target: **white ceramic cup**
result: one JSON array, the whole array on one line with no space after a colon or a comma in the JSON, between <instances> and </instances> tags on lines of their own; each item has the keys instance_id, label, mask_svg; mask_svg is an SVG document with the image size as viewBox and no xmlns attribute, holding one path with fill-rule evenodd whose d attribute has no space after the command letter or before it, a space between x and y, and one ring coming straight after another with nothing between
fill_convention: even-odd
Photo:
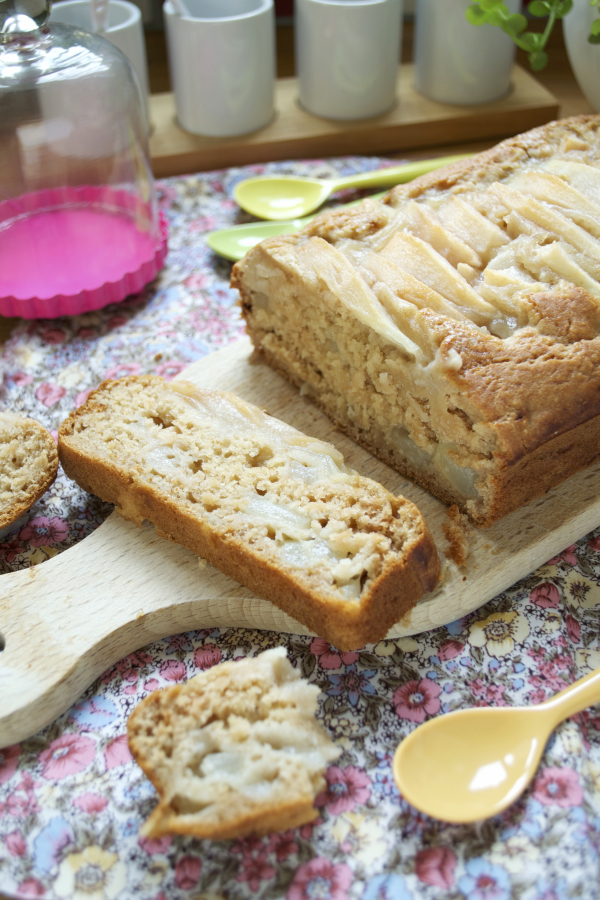
<instances>
[{"instance_id":1,"label":"white ceramic cup","mask_svg":"<svg viewBox=\"0 0 600 900\"><path fill-rule=\"evenodd\" d=\"M101 34L120 50L131 62L139 80L144 106L145 121L148 122L148 101L149 87L145 43L140 8L127 0L109 0L107 29ZM93 31L90 0L65 0L53 4L49 21L59 22Z\"/></svg>"},{"instance_id":2,"label":"white ceramic cup","mask_svg":"<svg viewBox=\"0 0 600 900\"><path fill-rule=\"evenodd\" d=\"M239 135L254 131L268 124L274 115L275 61L275 33L273 0L185 0L192 18L178 15L168 0L163 6L171 82L174 91L178 122L184 129L196 134L219 137Z\"/></svg>"},{"instance_id":3,"label":"white ceramic cup","mask_svg":"<svg viewBox=\"0 0 600 900\"><path fill-rule=\"evenodd\" d=\"M509 36L491 25L474 26L466 20L465 13L472 0L417 0L415 37L414 41L415 85L417 91L438 102L460 105L474 105L498 100L509 92L511 74L516 48ZM505 0L511 14L520 12L521 0Z\"/></svg>"},{"instance_id":4,"label":"white ceramic cup","mask_svg":"<svg viewBox=\"0 0 600 900\"><path fill-rule=\"evenodd\" d=\"M301 106L314 115L330 119L347 120L364 119L385 113L394 106L396 98L396 86L400 56L403 0L296 0L295 40L296 44L296 67L299 85L299 97Z\"/></svg>"}]
</instances>

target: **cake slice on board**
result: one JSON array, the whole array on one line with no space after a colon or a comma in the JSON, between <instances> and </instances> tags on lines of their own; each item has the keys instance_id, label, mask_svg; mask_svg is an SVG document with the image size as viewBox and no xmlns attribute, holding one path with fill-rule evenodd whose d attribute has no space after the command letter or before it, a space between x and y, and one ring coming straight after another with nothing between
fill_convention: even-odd
<instances>
[{"instance_id":1,"label":"cake slice on board","mask_svg":"<svg viewBox=\"0 0 600 900\"><path fill-rule=\"evenodd\" d=\"M380 639L436 585L440 572L439 558L429 528L413 503L349 469L334 446L307 436L231 394L203 390L183 381L168 383L155 376L132 377L103 383L59 428L59 453L65 472L86 490L114 504L124 517L140 525L145 519L153 523L161 535L185 546L341 649L354 649Z\"/></svg>"}]
</instances>

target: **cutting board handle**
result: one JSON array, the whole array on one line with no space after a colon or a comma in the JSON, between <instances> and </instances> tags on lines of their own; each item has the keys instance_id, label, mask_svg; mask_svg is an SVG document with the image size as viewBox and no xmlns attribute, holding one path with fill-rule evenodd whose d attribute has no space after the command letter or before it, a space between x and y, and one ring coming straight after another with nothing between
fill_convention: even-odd
<instances>
[{"instance_id":1,"label":"cutting board handle","mask_svg":"<svg viewBox=\"0 0 600 900\"><path fill-rule=\"evenodd\" d=\"M191 629L233 626L261 628L283 632L309 633L267 601L261 600L211 566L200 569L198 558L186 549L158 537L153 526L147 525L140 529L113 513L97 530L80 543L40 565L0 576L0 629L6 645L0 655L0 747L15 743L50 723L70 706L96 677L128 653L162 637Z\"/></svg>"}]
</instances>

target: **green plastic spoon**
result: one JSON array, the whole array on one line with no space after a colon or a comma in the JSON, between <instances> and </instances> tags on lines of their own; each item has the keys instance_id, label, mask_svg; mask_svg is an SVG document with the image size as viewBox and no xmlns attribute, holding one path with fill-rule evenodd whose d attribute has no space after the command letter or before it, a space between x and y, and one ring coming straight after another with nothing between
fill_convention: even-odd
<instances>
[{"instance_id":1,"label":"green plastic spoon","mask_svg":"<svg viewBox=\"0 0 600 900\"><path fill-rule=\"evenodd\" d=\"M279 176L257 177L244 180L235 185L234 198L240 207L256 217L273 221L289 220L308 215L324 203L331 193L347 188L391 187L411 180L419 176L451 163L465 158L464 154L409 163L399 166L327 180Z\"/></svg>"},{"instance_id":2,"label":"green plastic spoon","mask_svg":"<svg viewBox=\"0 0 600 900\"><path fill-rule=\"evenodd\" d=\"M236 261L242 258L253 247L267 238L299 231L306 224L316 216L310 216L304 218L281 222L257 222L235 226L225 229L209 233L206 237L206 243L213 252L231 261Z\"/></svg>"}]
</instances>

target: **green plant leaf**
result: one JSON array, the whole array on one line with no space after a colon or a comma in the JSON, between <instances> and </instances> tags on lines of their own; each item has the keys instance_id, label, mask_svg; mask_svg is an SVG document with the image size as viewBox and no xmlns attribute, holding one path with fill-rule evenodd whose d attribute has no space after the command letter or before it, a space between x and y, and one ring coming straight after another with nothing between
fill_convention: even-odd
<instances>
[{"instance_id":1,"label":"green plant leaf","mask_svg":"<svg viewBox=\"0 0 600 900\"><path fill-rule=\"evenodd\" d=\"M528 53L530 65L533 71L540 71L548 64L548 56L544 49L556 20L565 16L573 8L573 0L532 0L527 9L533 16L549 18L543 32L526 32L527 18L519 13L512 15L503 0L476 0L465 10L465 17L470 24L477 25L488 24L498 27L511 38L516 45ZM588 40L592 43L600 43L600 31L592 27ZM600 8L600 0L589 0L591 5Z\"/></svg>"},{"instance_id":2,"label":"green plant leaf","mask_svg":"<svg viewBox=\"0 0 600 900\"><path fill-rule=\"evenodd\" d=\"M529 60L531 67L533 71L539 71L543 69L547 65L548 61L548 55L545 51L541 50L537 50L529 54Z\"/></svg>"},{"instance_id":3,"label":"green plant leaf","mask_svg":"<svg viewBox=\"0 0 600 900\"><path fill-rule=\"evenodd\" d=\"M550 14L550 8L548 3L543 0L533 0L528 7L528 11L533 15L537 17L544 17Z\"/></svg>"},{"instance_id":4,"label":"green plant leaf","mask_svg":"<svg viewBox=\"0 0 600 900\"><path fill-rule=\"evenodd\" d=\"M515 14L509 16L507 20L505 21L505 25L511 27L511 33L518 35L526 29L527 25L527 20L524 15L519 14Z\"/></svg>"},{"instance_id":5,"label":"green plant leaf","mask_svg":"<svg viewBox=\"0 0 600 900\"><path fill-rule=\"evenodd\" d=\"M519 39L519 44L521 48L530 52L535 51L539 49L539 38L542 36L530 32L521 35Z\"/></svg>"},{"instance_id":6,"label":"green plant leaf","mask_svg":"<svg viewBox=\"0 0 600 900\"><path fill-rule=\"evenodd\" d=\"M598 19L593 22L592 21L591 30L591 34L596 36L600 36L600 19Z\"/></svg>"},{"instance_id":7,"label":"green plant leaf","mask_svg":"<svg viewBox=\"0 0 600 900\"><path fill-rule=\"evenodd\" d=\"M600 33L596 34L590 34L588 37L588 42L592 44L600 44Z\"/></svg>"},{"instance_id":8,"label":"green plant leaf","mask_svg":"<svg viewBox=\"0 0 600 900\"><path fill-rule=\"evenodd\" d=\"M487 17L486 13L477 5L473 5L468 7L465 13L465 17L470 24L477 26L485 24Z\"/></svg>"},{"instance_id":9,"label":"green plant leaf","mask_svg":"<svg viewBox=\"0 0 600 900\"><path fill-rule=\"evenodd\" d=\"M493 10L487 13L487 20L488 24L498 27L503 27L506 21L506 17L501 10Z\"/></svg>"},{"instance_id":10,"label":"green plant leaf","mask_svg":"<svg viewBox=\"0 0 600 900\"><path fill-rule=\"evenodd\" d=\"M571 10L573 6L573 0L562 0L558 5L556 9L556 16L558 19L562 18L568 14Z\"/></svg>"}]
</instances>

